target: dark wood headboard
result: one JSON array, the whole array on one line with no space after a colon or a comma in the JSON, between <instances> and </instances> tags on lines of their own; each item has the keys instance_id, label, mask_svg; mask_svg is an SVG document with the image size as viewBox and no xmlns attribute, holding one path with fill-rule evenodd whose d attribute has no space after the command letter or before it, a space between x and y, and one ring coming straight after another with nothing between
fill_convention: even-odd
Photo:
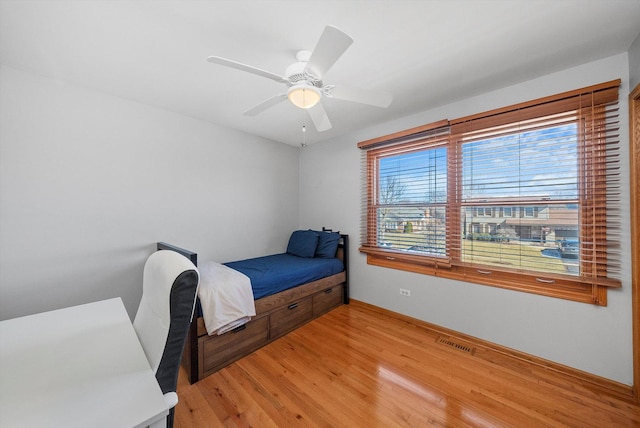
<instances>
[{"instance_id":1,"label":"dark wood headboard","mask_svg":"<svg viewBox=\"0 0 640 428\"><path fill-rule=\"evenodd\" d=\"M347 234L342 234L338 231L335 233L339 233L341 238L338 246L337 255L338 258L342 259L345 272L345 280L343 298L343 304L350 304L349 275L349 238ZM334 231L323 226L322 231L332 232Z\"/></svg>"},{"instance_id":2,"label":"dark wood headboard","mask_svg":"<svg viewBox=\"0 0 640 428\"><path fill-rule=\"evenodd\" d=\"M197 260L197 253L163 242L157 242L157 250L170 250L181 254L186 257L196 266L198 265Z\"/></svg>"}]
</instances>

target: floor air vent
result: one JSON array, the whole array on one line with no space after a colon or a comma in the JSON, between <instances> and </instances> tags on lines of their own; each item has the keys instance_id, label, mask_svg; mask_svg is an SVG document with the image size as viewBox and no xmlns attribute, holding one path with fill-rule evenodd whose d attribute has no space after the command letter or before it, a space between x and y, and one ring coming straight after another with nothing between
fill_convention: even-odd
<instances>
[{"instance_id":1,"label":"floor air vent","mask_svg":"<svg viewBox=\"0 0 640 428\"><path fill-rule=\"evenodd\" d=\"M454 341L448 338L445 338L440 336L436 339L436 343L442 344L470 354L473 355L475 352L475 348L470 347Z\"/></svg>"}]
</instances>

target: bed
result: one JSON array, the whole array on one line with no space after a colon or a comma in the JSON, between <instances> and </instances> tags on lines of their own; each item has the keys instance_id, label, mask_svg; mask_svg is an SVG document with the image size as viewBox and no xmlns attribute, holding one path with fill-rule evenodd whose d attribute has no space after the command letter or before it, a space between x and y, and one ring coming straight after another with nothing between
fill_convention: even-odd
<instances>
[{"instance_id":1,"label":"bed","mask_svg":"<svg viewBox=\"0 0 640 428\"><path fill-rule=\"evenodd\" d=\"M202 379L291 331L341 305L349 303L348 270L348 235L322 228L322 231L312 231L319 236L315 254L308 256L309 242L304 249L296 248L293 241L295 233L308 231L295 231L291 236L286 253L266 256L248 260L224 263L225 266L241 272L250 278L256 314L249 321L222 334L209 334L205 325L202 302L198 298L196 314L191 324L182 362L192 384ZM156 249L177 251L198 266L198 253L159 241ZM336 244L321 247L321 240L329 234L338 238ZM308 264L317 265L313 274L308 274L304 267ZM306 257L300 257L298 251L307 251ZM276 280L270 275L273 270L278 275Z\"/></svg>"}]
</instances>

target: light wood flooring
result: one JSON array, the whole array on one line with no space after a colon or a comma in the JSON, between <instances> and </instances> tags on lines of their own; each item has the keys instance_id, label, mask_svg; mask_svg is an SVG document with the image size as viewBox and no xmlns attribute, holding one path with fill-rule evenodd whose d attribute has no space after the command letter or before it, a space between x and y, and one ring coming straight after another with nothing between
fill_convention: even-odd
<instances>
[{"instance_id":1,"label":"light wood flooring","mask_svg":"<svg viewBox=\"0 0 640 428\"><path fill-rule=\"evenodd\" d=\"M175 414L175 428L208 427L485 427L640 427L640 404L631 399L608 394L574 378L480 346L438 339L439 334L421 323L354 300L350 305L340 307L193 385L189 385L182 371L178 387L179 402Z\"/></svg>"}]
</instances>

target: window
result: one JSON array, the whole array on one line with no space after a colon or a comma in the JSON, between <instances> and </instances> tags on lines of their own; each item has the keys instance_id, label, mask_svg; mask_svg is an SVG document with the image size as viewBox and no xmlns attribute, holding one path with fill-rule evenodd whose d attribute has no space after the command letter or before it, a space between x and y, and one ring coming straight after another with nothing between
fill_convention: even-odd
<instances>
[{"instance_id":1,"label":"window","mask_svg":"<svg viewBox=\"0 0 640 428\"><path fill-rule=\"evenodd\" d=\"M431 144L427 147L405 144L401 147L383 148L369 153L376 156L375 167L377 172L374 185L376 202L370 214L376 230L374 239L378 247L400 250L410 253L427 254L438 258L446 255L446 231L447 177L447 138L440 141L437 137L430 140Z\"/></svg>"},{"instance_id":2,"label":"window","mask_svg":"<svg viewBox=\"0 0 640 428\"><path fill-rule=\"evenodd\" d=\"M492 215L492 208L488 207L480 207L475 209L476 213L476 216L481 217L491 217Z\"/></svg>"},{"instance_id":3,"label":"window","mask_svg":"<svg viewBox=\"0 0 640 428\"><path fill-rule=\"evenodd\" d=\"M616 240L618 215L617 103L619 80L464 118L446 120L360 143L363 153L363 211L366 218L363 229L361 251L367 254L368 263L372 264L597 304L606 305L606 287L620 287L617 277L618 246Z\"/></svg>"}]
</instances>

